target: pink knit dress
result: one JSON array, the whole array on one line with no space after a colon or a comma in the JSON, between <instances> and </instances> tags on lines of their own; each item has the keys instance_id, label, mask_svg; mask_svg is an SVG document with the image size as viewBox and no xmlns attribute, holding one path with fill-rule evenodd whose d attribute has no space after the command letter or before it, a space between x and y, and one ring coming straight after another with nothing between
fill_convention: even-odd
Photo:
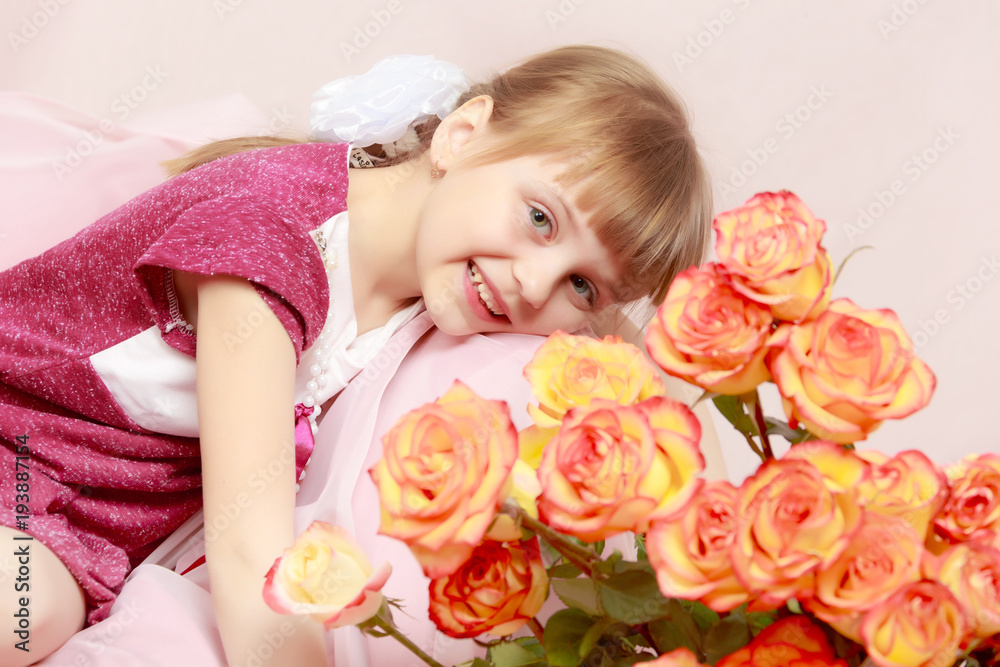
<instances>
[{"instance_id":1,"label":"pink knit dress","mask_svg":"<svg viewBox=\"0 0 1000 667\"><path fill-rule=\"evenodd\" d=\"M250 281L287 330L299 360L324 327L331 299L328 278L320 252L310 232L346 209L348 146L341 144L303 144L253 151L224 158L177 177L137 197L59 245L0 274L0 519L4 525L21 529L49 547L65 562L86 593L88 625L104 619L128 572L202 505L198 434L174 427L158 430L154 408L140 426L109 387L108 353L157 335L177 354L194 357L197 340L180 317L170 270L238 276ZM313 445L305 407L296 409L297 468L301 471Z\"/></svg>"}]
</instances>

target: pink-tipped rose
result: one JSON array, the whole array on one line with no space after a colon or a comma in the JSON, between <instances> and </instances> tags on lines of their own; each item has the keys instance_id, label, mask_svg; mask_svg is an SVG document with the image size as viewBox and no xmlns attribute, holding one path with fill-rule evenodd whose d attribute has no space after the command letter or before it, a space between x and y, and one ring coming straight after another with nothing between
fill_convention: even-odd
<instances>
[{"instance_id":1,"label":"pink-tipped rose","mask_svg":"<svg viewBox=\"0 0 1000 667\"><path fill-rule=\"evenodd\" d=\"M695 476L704 469L704 460L698 448L701 430L697 418L681 403L662 397L654 397L632 406L622 406L610 401L594 400L588 408L577 408L569 412L557 436L546 446L538 472L542 490L538 503L540 517L555 529L593 543L626 530L645 532L651 521L669 517L681 511L703 483Z\"/></svg>"},{"instance_id":2,"label":"pink-tipped rose","mask_svg":"<svg viewBox=\"0 0 1000 667\"><path fill-rule=\"evenodd\" d=\"M732 550L733 568L740 581L766 606L779 606L791 598L806 600L812 597L816 572L832 564L844 551L861 524L862 512L853 494L832 490L818 468L803 460L783 459L769 461L741 485L737 510L738 524Z\"/></svg>"},{"instance_id":3,"label":"pink-tipped rose","mask_svg":"<svg viewBox=\"0 0 1000 667\"><path fill-rule=\"evenodd\" d=\"M771 377L765 365L765 343L770 335L773 317L767 308L750 300L736 291L716 264L711 263L701 268L691 268L678 275L648 329L645 340L650 355L666 372L712 392L731 395L746 393Z\"/></svg>"},{"instance_id":4,"label":"pink-tipped rose","mask_svg":"<svg viewBox=\"0 0 1000 667\"><path fill-rule=\"evenodd\" d=\"M481 398L457 380L444 396L405 415L383 438L383 457L370 471L379 492L381 511L380 533L405 541L430 578L444 577L459 568L483 538L494 519L500 502L507 497L511 471L518 454L517 435L505 403Z\"/></svg>"},{"instance_id":5,"label":"pink-tipped rose","mask_svg":"<svg viewBox=\"0 0 1000 667\"><path fill-rule=\"evenodd\" d=\"M886 419L900 419L928 405L937 381L928 366L916 356L913 345L895 314L890 310L863 310L848 299L837 299L814 321L799 325L781 325L767 344L776 351L769 358L770 370L781 394L786 415L794 427L799 422L813 433L825 439L840 443L850 443L864 439Z\"/></svg>"},{"instance_id":6,"label":"pink-tipped rose","mask_svg":"<svg viewBox=\"0 0 1000 667\"><path fill-rule=\"evenodd\" d=\"M497 636L506 636L521 628L540 611L548 592L548 577L541 557L537 536L528 541L499 542L490 540L485 541L474 550L468 561L448 577L434 580L430 585L430 617L442 632L456 638L475 637L485 632Z\"/></svg>"},{"instance_id":7,"label":"pink-tipped rose","mask_svg":"<svg viewBox=\"0 0 1000 667\"><path fill-rule=\"evenodd\" d=\"M306 614L330 628L359 624L371 618L378 612L383 600L381 591L391 571L389 563L382 563L377 569L373 569L361 548L350 534L342 528L315 520L279 558L267 574L263 593L266 603L277 612L287 614Z\"/></svg>"},{"instance_id":8,"label":"pink-tipped rose","mask_svg":"<svg viewBox=\"0 0 1000 667\"><path fill-rule=\"evenodd\" d=\"M816 218L797 196L787 190L776 193L759 193L742 206L721 214L713 221L717 236L715 249L720 263L732 277L734 287L749 298L769 306L777 319L788 321L803 321L813 318L824 309L829 300L832 283L830 257L820 243L826 228L825 222Z\"/></svg>"},{"instance_id":9,"label":"pink-tipped rose","mask_svg":"<svg viewBox=\"0 0 1000 667\"><path fill-rule=\"evenodd\" d=\"M670 520L654 522L646 537L646 547L650 564L656 573L659 587L664 596L700 601L717 612L729 611L748 601L748 593L733 572L730 552L735 535L737 490L727 481L709 481L690 502L682 515Z\"/></svg>"}]
</instances>

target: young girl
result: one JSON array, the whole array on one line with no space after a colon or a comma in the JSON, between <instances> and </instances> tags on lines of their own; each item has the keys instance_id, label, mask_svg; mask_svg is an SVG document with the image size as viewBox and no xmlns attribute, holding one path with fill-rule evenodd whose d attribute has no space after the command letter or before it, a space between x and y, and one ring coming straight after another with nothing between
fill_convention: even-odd
<instances>
[{"instance_id":1,"label":"young girl","mask_svg":"<svg viewBox=\"0 0 1000 667\"><path fill-rule=\"evenodd\" d=\"M282 620L262 602L261 577L291 541L296 480L305 466L321 409L377 352L391 334L426 306L439 329L457 336L478 332L548 333L583 328L620 303L647 296L660 301L675 273L701 260L709 239L711 203L707 181L682 109L673 94L644 66L622 53L595 47L566 47L542 54L464 93L453 113L420 126L420 147L380 168L348 170L349 145L263 139L227 140L199 149L175 165L180 174L128 203L48 252L0 274L0 454L3 473L1 547L30 561L30 594L9 584L18 578L18 559L6 559L0 615L14 625L14 639L0 644L0 665L30 665L52 652L78 629L106 617L126 574L203 504L206 526L218 527L207 537L206 556L218 623L229 664L243 664L264 635L276 632ZM321 630L304 625L274 653L273 665L326 665Z\"/></svg>"}]
</instances>

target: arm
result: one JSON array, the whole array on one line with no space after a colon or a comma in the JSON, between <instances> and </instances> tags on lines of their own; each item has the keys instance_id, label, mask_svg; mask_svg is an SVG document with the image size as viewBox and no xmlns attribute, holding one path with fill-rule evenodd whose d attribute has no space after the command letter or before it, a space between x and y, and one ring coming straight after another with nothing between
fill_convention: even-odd
<instances>
[{"instance_id":1,"label":"arm","mask_svg":"<svg viewBox=\"0 0 1000 667\"><path fill-rule=\"evenodd\" d=\"M248 281L228 276L205 277L177 273L181 297L197 331L197 385L206 532L206 556L218 625L229 665L244 665L254 656L253 664L311 666L328 664L320 625L310 621L280 615L267 608L262 595L264 577L276 558L292 543L295 482L293 404L295 356L288 334ZM262 324L242 339L236 336L238 321L252 311L267 313ZM191 303L192 287L196 290L197 302Z\"/></svg>"}]
</instances>

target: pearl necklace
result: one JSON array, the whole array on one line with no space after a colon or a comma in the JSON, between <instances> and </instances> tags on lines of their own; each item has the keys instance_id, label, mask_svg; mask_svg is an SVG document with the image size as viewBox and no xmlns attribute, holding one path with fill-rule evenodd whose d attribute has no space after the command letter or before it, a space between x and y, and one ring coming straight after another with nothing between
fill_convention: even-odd
<instances>
[{"instance_id":1,"label":"pearl necklace","mask_svg":"<svg viewBox=\"0 0 1000 667\"><path fill-rule=\"evenodd\" d=\"M311 355L313 360L309 368L312 379L307 382L306 387L309 393L301 402L305 407L312 408L312 413L307 416L313 436L317 435L319 428L317 420L322 411L319 401L319 392L328 382L326 375L329 368L329 359L330 343L326 340L327 332L327 327L333 315L333 287L332 270L337 268L337 257L335 249L329 249L326 238L321 229L316 229L314 237L319 247L328 279L330 302L327 319L313 346ZM311 455L304 465L298 481L304 479ZM300 484L296 483L296 493L300 488Z\"/></svg>"},{"instance_id":2,"label":"pearl necklace","mask_svg":"<svg viewBox=\"0 0 1000 667\"><path fill-rule=\"evenodd\" d=\"M337 268L337 259L336 250L328 247L326 238L322 231L317 229L315 235L327 273L330 298L330 304L327 321L315 342L313 348L313 363L309 368L312 379L305 385L310 394L303 400L303 405L313 408L313 412L308 417L311 423L311 428L314 436L318 431L318 425L317 420L322 410L318 400L318 395L321 388L325 387L328 381L326 376L329 365L328 355L330 350L330 346L326 339L328 324L333 315L333 283L331 271Z\"/></svg>"}]
</instances>

